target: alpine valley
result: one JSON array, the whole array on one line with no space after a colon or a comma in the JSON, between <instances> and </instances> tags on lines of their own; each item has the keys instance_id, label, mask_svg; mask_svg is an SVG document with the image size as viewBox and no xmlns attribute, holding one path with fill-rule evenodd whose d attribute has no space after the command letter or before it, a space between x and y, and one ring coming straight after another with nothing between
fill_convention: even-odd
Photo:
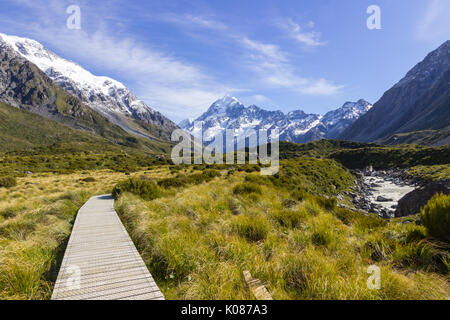
<instances>
[{"instance_id":1,"label":"alpine valley","mask_svg":"<svg viewBox=\"0 0 450 320\"><path fill-rule=\"evenodd\" d=\"M157 110L140 99L122 83L112 78L95 75L80 65L57 55L35 40L0 34L0 300L96 299L239 300L449 300L450 224L450 40L433 51L373 105L359 96L343 100L355 100L332 106L326 114L307 113L299 109L288 112L266 110L256 105L246 106L230 94L218 99L226 90L203 105L206 111L195 119L184 120L178 125L162 114L174 97L189 107L189 101L199 101L197 93L189 100L176 85L168 91ZM202 139L207 152L216 138L233 129L235 137L246 136L253 130L279 131L279 154L271 143L264 145L273 157L270 164L260 161L221 163L224 155L215 151L212 163L205 157L192 157L189 147L182 148L185 163L175 163L176 148L171 140L174 130L181 128L182 139L189 135ZM234 315L244 314L240 304L229 303L230 309L187 304L182 308L164 308L178 314L212 318L219 313ZM382 276L379 290L372 288L368 272L378 266ZM247 39L246 44L278 57L278 47L260 44ZM75 265L83 276L78 286L69 285ZM248 304L245 315L265 314L264 305L255 308ZM190 17L194 23L216 30L224 27ZM226 158L250 160L252 153L246 150ZM158 38L160 45L170 47L171 33ZM178 49L190 51L183 31L183 41L177 44ZM175 77L189 87L197 88L176 72ZM214 87L214 70L205 80ZM269 165L277 170L265 176ZM209 55L216 66L220 57ZM121 23L143 21L126 18ZM363 56L368 50L355 46Z\"/></svg>"}]
</instances>

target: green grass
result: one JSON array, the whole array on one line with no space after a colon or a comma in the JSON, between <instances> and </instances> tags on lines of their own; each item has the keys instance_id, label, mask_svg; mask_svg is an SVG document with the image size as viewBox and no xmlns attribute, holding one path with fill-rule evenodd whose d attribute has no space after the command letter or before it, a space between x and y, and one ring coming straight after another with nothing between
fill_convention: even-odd
<instances>
[{"instance_id":1,"label":"green grass","mask_svg":"<svg viewBox=\"0 0 450 320\"><path fill-rule=\"evenodd\" d=\"M235 195L246 194L261 194L262 192L262 190L260 186L254 183L243 183L234 187L233 192Z\"/></svg>"},{"instance_id":2,"label":"green grass","mask_svg":"<svg viewBox=\"0 0 450 320\"><path fill-rule=\"evenodd\" d=\"M1 187L5 188L9 188L13 187L17 185L16 179L13 177L5 176L7 177L0 177L0 189Z\"/></svg>"},{"instance_id":3,"label":"green grass","mask_svg":"<svg viewBox=\"0 0 450 320\"><path fill-rule=\"evenodd\" d=\"M75 193L48 200L46 205L28 208L9 208L8 216L2 215L3 220L0 224L0 299L49 299L56 279L58 267L61 262L66 242L70 234L73 220L78 209L88 198L86 193Z\"/></svg>"},{"instance_id":4,"label":"green grass","mask_svg":"<svg viewBox=\"0 0 450 320\"><path fill-rule=\"evenodd\" d=\"M16 299L25 300L50 298L65 248L77 210L92 195L109 193L114 185L124 178L125 174L108 170L96 170L94 171L82 171L66 175L47 173L42 173L16 178L18 185L8 188L0 188L0 299ZM169 174L169 170L165 168L155 168L151 171L140 171L131 176L145 175L153 179L159 179Z\"/></svg>"},{"instance_id":5,"label":"green grass","mask_svg":"<svg viewBox=\"0 0 450 320\"><path fill-rule=\"evenodd\" d=\"M427 147L416 145L402 145L393 147L366 147L357 149L336 151L329 156L340 162L345 166L352 169L363 168L371 165L376 169L399 168L408 168L420 165L427 165L425 166L448 164L450 163L450 146L434 147Z\"/></svg>"},{"instance_id":6,"label":"green grass","mask_svg":"<svg viewBox=\"0 0 450 320\"><path fill-rule=\"evenodd\" d=\"M292 143L293 142L280 141L279 149L280 151L280 159L284 160L302 157L317 157L322 158L327 157L331 154L337 151L344 150L348 150L359 149L367 147L375 147L379 145L371 143L365 143L348 141L330 140L323 139L320 140L302 144Z\"/></svg>"},{"instance_id":7,"label":"green grass","mask_svg":"<svg viewBox=\"0 0 450 320\"><path fill-rule=\"evenodd\" d=\"M282 165L279 172L275 175L268 178L274 185L286 188L292 191L297 190L316 195L335 195L347 190L354 183L355 179L352 174L341 165L335 161L328 159L318 159L303 157L293 160L288 160L282 161Z\"/></svg>"},{"instance_id":8,"label":"green grass","mask_svg":"<svg viewBox=\"0 0 450 320\"><path fill-rule=\"evenodd\" d=\"M131 154L135 153L144 155L149 154L167 154L172 146L166 141L156 139L152 140L134 137L124 131L120 128L113 125L87 107L86 112L82 111L82 117L87 117L94 121L96 130L79 130L79 127L74 128L35 114L26 110L22 110L0 102L0 153L6 153L18 155L27 155L44 154L49 155L69 153L79 153L94 150L100 150L104 152L111 152L120 153L124 151ZM78 120L78 125L84 123Z\"/></svg>"},{"instance_id":9,"label":"green grass","mask_svg":"<svg viewBox=\"0 0 450 320\"><path fill-rule=\"evenodd\" d=\"M129 193L122 194L116 203L116 209L155 279L168 299L254 299L241 274L248 269L254 277L261 280L275 299L449 299L448 264L448 251L426 234L424 227L413 223L405 224L403 219L383 220L367 213L336 207L334 201L320 192L330 193L345 190L351 179L336 179L338 171L347 176L346 170L331 162L334 173L321 178L337 183L334 190L328 190L326 183L315 185L328 160L298 159L298 164L284 161L281 176L272 178L259 177L256 173L235 172L198 185L187 185L175 192L167 192L158 199L147 201ZM367 267L375 264L381 268L381 290L367 289ZM293 167L292 175L300 190L311 188L318 195L304 191L301 197L293 197L292 184L282 178ZM243 185L257 182L262 194L256 192L235 194L234 190ZM318 166L319 170L302 170L305 164Z\"/></svg>"},{"instance_id":10,"label":"green grass","mask_svg":"<svg viewBox=\"0 0 450 320\"><path fill-rule=\"evenodd\" d=\"M421 211L421 217L424 225L427 229L428 233L433 237L440 240L450 244L450 195L438 194L433 197Z\"/></svg>"},{"instance_id":11,"label":"green grass","mask_svg":"<svg viewBox=\"0 0 450 320\"><path fill-rule=\"evenodd\" d=\"M162 195L162 192L158 185L153 181L145 180L137 178L130 178L119 183L113 188L112 193L115 199L125 192L129 192L138 195L142 198L146 200L152 200L158 198Z\"/></svg>"},{"instance_id":12,"label":"green grass","mask_svg":"<svg viewBox=\"0 0 450 320\"><path fill-rule=\"evenodd\" d=\"M450 135L450 126L448 126L438 130L424 130L420 131L410 132L395 134L387 138L379 140L384 145L412 144L428 145L427 146L438 144L446 139L448 139Z\"/></svg>"},{"instance_id":13,"label":"green grass","mask_svg":"<svg viewBox=\"0 0 450 320\"><path fill-rule=\"evenodd\" d=\"M4 175L17 176L25 176L27 172L38 173L52 173L67 174L85 170L97 170L108 169L120 172L134 172L139 170L143 167L152 167L166 164L170 161L165 158L133 153L128 154L124 152L110 152L98 153L94 151L86 151L82 152L78 152L58 154L40 154L23 156L13 155L0 155L0 176Z\"/></svg>"},{"instance_id":14,"label":"green grass","mask_svg":"<svg viewBox=\"0 0 450 320\"><path fill-rule=\"evenodd\" d=\"M442 165L420 166L416 166L408 169L408 174L411 176L419 177L424 180L431 181L450 179L450 164L444 164Z\"/></svg>"},{"instance_id":15,"label":"green grass","mask_svg":"<svg viewBox=\"0 0 450 320\"><path fill-rule=\"evenodd\" d=\"M426 227L418 224L419 216L387 221L363 212L338 207L334 196L341 195L354 184L354 176L335 160L304 157L282 161L279 174L272 177L259 176L257 166L200 165L186 166L170 166L158 159L110 153L98 154L83 152L43 155L6 155L0 161L0 170L16 178L17 186L0 189L0 299L49 299L76 210L90 195L108 193L117 185L116 209L153 276L168 299L254 299L241 273L248 269L254 277L261 280L275 299L449 299L448 269L450 260L448 246L434 237ZM382 268L382 290L369 290L366 285L367 267L374 264ZM37 168L33 175L22 174L28 168Z\"/></svg>"}]
</instances>

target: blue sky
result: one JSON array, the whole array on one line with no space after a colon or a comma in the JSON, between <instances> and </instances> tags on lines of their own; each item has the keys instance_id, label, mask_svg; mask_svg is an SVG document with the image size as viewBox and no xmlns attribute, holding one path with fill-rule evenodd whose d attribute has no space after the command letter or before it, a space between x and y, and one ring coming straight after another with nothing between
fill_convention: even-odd
<instances>
[{"instance_id":1,"label":"blue sky","mask_svg":"<svg viewBox=\"0 0 450 320\"><path fill-rule=\"evenodd\" d=\"M287 112L298 108L313 113L323 113L341 106L346 101L355 101L361 97L374 103L413 66L450 37L450 0L286 0L280 1L250 0L140 1L46 0L0 0L0 31L7 34L33 38L63 57L77 62L96 75L106 75L121 81L151 106L178 122L186 117L196 117L206 110L211 103L225 94L232 94L248 105L255 104L271 110L277 109ZM67 7L74 4L81 7L81 30L70 30L66 27ZM381 10L381 30L369 30L366 25L368 5L378 5Z\"/></svg>"}]
</instances>

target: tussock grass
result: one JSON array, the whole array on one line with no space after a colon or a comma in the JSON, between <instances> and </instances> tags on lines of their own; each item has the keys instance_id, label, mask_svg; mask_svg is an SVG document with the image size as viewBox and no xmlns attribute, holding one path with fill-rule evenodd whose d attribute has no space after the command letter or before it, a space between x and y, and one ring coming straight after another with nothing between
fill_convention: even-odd
<instances>
[{"instance_id":1,"label":"tussock grass","mask_svg":"<svg viewBox=\"0 0 450 320\"><path fill-rule=\"evenodd\" d=\"M256 184L252 183L242 183L234 187L233 192L235 195L246 194L261 194L262 192L262 190L260 186Z\"/></svg>"},{"instance_id":2,"label":"tussock grass","mask_svg":"<svg viewBox=\"0 0 450 320\"><path fill-rule=\"evenodd\" d=\"M437 180L450 179L450 164L445 164L441 165L421 166L416 166L408 169L408 174L411 176L419 177L425 180L432 181Z\"/></svg>"},{"instance_id":3,"label":"tussock grass","mask_svg":"<svg viewBox=\"0 0 450 320\"><path fill-rule=\"evenodd\" d=\"M430 235L440 240L450 243L450 195L438 194L433 197L421 211L421 216L423 223L427 230Z\"/></svg>"},{"instance_id":4,"label":"tussock grass","mask_svg":"<svg viewBox=\"0 0 450 320\"><path fill-rule=\"evenodd\" d=\"M241 193L235 194L234 190L245 184L257 183L255 175L240 171L202 184L189 186L151 201L146 201L130 193L123 193L116 202L116 209L158 284L168 299L254 299L242 276L242 271L249 270L254 277L261 280L275 299L449 299L449 284L444 269L434 267L446 260L435 251L430 260L427 252L421 257L417 249L421 244L424 227L413 224L403 224L402 220L387 221L356 211L336 207L332 198L321 198L305 191L300 197L293 198L291 189L269 178L258 185L262 193ZM369 290L366 283L369 276L367 269L371 264L381 267L381 290Z\"/></svg>"},{"instance_id":5,"label":"tussock grass","mask_svg":"<svg viewBox=\"0 0 450 320\"><path fill-rule=\"evenodd\" d=\"M126 174L111 170L83 171L63 175L44 172L17 178L17 186L0 189L0 299L49 299L77 209L92 195L108 193L122 180L139 180L137 188L125 188L117 196L116 209L153 276L168 299L254 299L242 276L242 271L249 270L254 277L261 280L275 299L448 299L450 290L448 281L449 251L444 243L433 240L425 227L413 223L405 224L405 219L394 219L389 222L361 212L337 207L333 196L346 190L353 182L353 177L341 166L330 160L303 158L284 162L279 175L272 177L261 177L253 167L231 169L229 174L218 172L231 168L216 166L161 166ZM367 289L367 267L374 264L381 268L381 290ZM144 199L149 192L142 184L160 192L157 197ZM416 221L418 217L407 217Z\"/></svg>"},{"instance_id":6,"label":"tussock grass","mask_svg":"<svg viewBox=\"0 0 450 320\"><path fill-rule=\"evenodd\" d=\"M0 188L0 299L21 299L25 300L46 299L50 298L65 248L77 210L93 195L109 193L114 185L126 175L122 173L102 170L64 175L60 175L49 173L34 174L27 177L17 178L17 185L8 189ZM167 174L168 170L164 168L154 170L146 176L154 178L161 178ZM80 184L80 180L90 177L88 183ZM144 172L138 172L134 175L140 175Z\"/></svg>"},{"instance_id":7,"label":"tussock grass","mask_svg":"<svg viewBox=\"0 0 450 320\"><path fill-rule=\"evenodd\" d=\"M13 177L5 176L7 177L0 177L0 188L9 188L13 187L17 185L16 179Z\"/></svg>"}]
</instances>

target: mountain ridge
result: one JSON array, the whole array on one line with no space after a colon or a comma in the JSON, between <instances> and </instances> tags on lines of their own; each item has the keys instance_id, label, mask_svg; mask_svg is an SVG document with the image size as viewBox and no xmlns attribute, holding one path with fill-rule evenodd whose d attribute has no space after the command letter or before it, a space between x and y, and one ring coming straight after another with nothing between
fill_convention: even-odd
<instances>
[{"instance_id":1,"label":"mountain ridge","mask_svg":"<svg viewBox=\"0 0 450 320\"><path fill-rule=\"evenodd\" d=\"M443 129L450 126L450 39L435 50L429 53L422 61L417 64L396 84L384 93L380 100L375 103L372 109L347 128L338 138L341 139L365 142L385 140L394 135L404 133L434 129Z\"/></svg>"},{"instance_id":2,"label":"mountain ridge","mask_svg":"<svg viewBox=\"0 0 450 320\"><path fill-rule=\"evenodd\" d=\"M145 149L149 151L156 151L167 152L169 148L169 143L161 140L148 140L134 137L124 130L86 105L76 97L68 93L30 61L17 54L10 46L0 40L0 101L20 109L31 112L73 128L93 133L115 144Z\"/></svg>"},{"instance_id":3,"label":"mountain ridge","mask_svg":"<svg viewBox=\"0 0 450 320\"><path fill-rule=\"evenodd\" d=\"M35 40L7 35L0 33L0 41L9 46L19 55L34 64L49 77L69 93L78 98L87 105L129 133L151 139L159 139L170 140L170 135L178 126L159 112L153 109L140 100L127 88L120 82L108 77L94 75L75 62L67 60L57 55Z\"/></svg>"},{"instance_id":4,"label":"mountain ridge","mask_svg":"<svg viewBox=\"0 0 450 320\"><path fill-rule=\"evenodd\" d=\"M302 143L324 138L333 139L357 118L371 108L371 104L365 100L361 99L356 102L347 102L340 108L331 111L323 115L306 113L302 110L295 110L284 114L281 110L272 111L266 110L254 105L246 107L236 98L228 95L212 103L206 112L196 119L186 119L180 122L179 126L198 138L200 137L199 128L194 126L194 121L202 123L203 133L203 140L207 143L211 142L216 135L220 133L224 133L226 129L235 129L235 136L244 135L251 129L257 130L264 129L270 132L275 129L279 129L279 140Z\"/></svg>"}]
</instances>

